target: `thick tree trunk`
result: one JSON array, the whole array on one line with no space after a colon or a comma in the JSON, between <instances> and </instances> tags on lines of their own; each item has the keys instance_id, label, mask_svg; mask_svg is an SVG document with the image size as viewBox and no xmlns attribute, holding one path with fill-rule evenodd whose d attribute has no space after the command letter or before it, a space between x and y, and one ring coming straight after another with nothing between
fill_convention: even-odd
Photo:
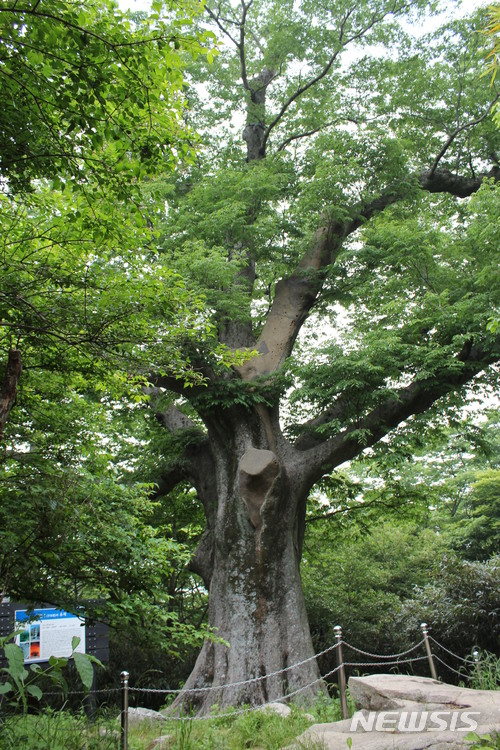
<instances>
[{"instance_id":1,"label":"thick tree trunk","mask_svg":"<svg viewBox=\"0 0 500 750\"><path fill-rule=\"evenodd\" d=\"M250 419L247 424L240 423L232 438L229 430L224 430L225 440L213 439L218 489L218 505L214 531L213 570L210 583L209 624L226 643L206 642L183 692L176 701L175 708L207 713L213 705L223 706L247 704L256 705L280 699L298 690L295 700L308 700L323 689L314 655L303 597L299 570L302 526L305 503L299 488L292 486L288 469L291 456L287 454L287 441L274 440L269 430L256 430ZM294 669L294 665L308 659L307 663ZM205 688L213 688L209 691L195 691Z\"/></svg>"}]
</instances>

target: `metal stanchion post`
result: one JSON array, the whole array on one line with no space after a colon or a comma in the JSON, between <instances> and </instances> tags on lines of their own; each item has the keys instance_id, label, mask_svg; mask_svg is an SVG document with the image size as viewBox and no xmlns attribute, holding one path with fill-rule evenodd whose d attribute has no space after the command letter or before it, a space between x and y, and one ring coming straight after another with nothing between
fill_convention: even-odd
<instances>
[{"instance_id":1,"label":"metal stanchion post","mask_svg":"<svg viewBox=\"0 0 500 750\"><path fill-rule=\"evenodd\" d=\"M430 645L428 637L428 631L427 627L428 627L426 623L422 623L421 627L424 638L425 645L430 668L431 676L434 680L438 680L437 673L435 667Z\"/></svg>"},{"instance_id":2,"label":"metal stanchion post","mask_svg":"<svg viewBox=\"0 0 500 750\"><path fill-rule=\"evenodd\" d=\"M338 680L340 695L341 710L343 719L347 719L349 715L348 714L346 691L346 683L342 649L342 627L338 625L334 627L335 636L337 643L337 654L338 676Z\"/></svg>"},{"instance_id":3,"label":"metal stanchion post","mask_svg":"<svg viewBox=\"0 0 500 750\"><path fill-rule=\"evenodd\" d=\"M120 746L120 750L128 750L128 686L129 674L127 671L123 671L120 676L122 685L122 701L121 724Z\"/></svg>"},{"instance_id":4,"label":"metal stanchion post","mask_svg":"<svg viewBox=\"0 0 500 750\"><path fill-rule=\"evenodd\" d=\"M478 677L480 673L479 672L480 655L478 649L474 649L472 653L474 661L474 666L472 675L468 678L470 679L473 677Z\"/></svg>"}]
</instances>

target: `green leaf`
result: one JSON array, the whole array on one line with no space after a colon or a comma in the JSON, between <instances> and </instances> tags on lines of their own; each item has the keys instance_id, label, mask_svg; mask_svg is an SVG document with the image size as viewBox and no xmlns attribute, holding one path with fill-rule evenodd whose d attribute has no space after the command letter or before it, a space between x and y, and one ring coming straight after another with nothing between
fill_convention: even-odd
<instances>
[{"instance_id":1,"label":"green leaf","mask_svg":"<svg viewBox=\"0 0 500 750\"><path fill-rule=\"evenodd\" d=\"M67 663L67 659L63 657L50 656L49 660L49 664L52 669L57 670L61 670Z\"/></svg>"},{"instance_id":2,"label":"green leaf","mask_svg":"<svg viewBox=\"0 0 500 750\"><path fill-rule=\"evenodd\" d=\"M26 686L26 692L38 700L41 700L43 693L39 686L35 685L30 685Z\"/></svg>"},{"instance_id":3,"label":"green leaf","mask_svg":"<svg viewBox=\"0 0 500 750\"><path fill-rule=\"evenodd\" d=\"M76 651L73 655L74 662L82 682L85 688L89 689L92 687L94 672L91 661L87 655Z\"/></svg>"},{"instance_id":4,"label":"green leaf","mask_svg":"<svg viewBox=\"0 0 500 750\"><path fill-rule=\"evenodd\" d=\"M0 684L0 695L4 695L13 690L11 683L7 682Z\"/></svg>"},{"instance_id":5,"label":"green leaf","mask_svg":"<svg viewBox=\"0 0 500 750\"><path fill-rule=\"evenodd\" d=\"M9 672L12 677L20 680L24 679L23 675L25 671L24 666L24 655L22 649L17 644L7 644L4 649L5 655L8 661L9 667Z\"/></svg>"},{"instance_id":6,"label":"green leaf","mask_svg":"<svg viewBox=\"0 0 500 750\"><path fill-rule=\"evenodd\" d=\"M73 635L71 644L72 652L74 652L80 643L81 642L81 638L77 636L74 636Z\"/></svg>"}]
</instances>

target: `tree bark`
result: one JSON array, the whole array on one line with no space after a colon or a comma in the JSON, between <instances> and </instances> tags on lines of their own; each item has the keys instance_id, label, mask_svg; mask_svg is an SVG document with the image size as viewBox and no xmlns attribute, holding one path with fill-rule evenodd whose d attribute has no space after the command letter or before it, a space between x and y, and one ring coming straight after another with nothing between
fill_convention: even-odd
<instances>
[{"instance_id":1,"label":"tree bark","mask_svg":"<svg viewBox=\"0 0 500 750\"><path fill-rule=\"evenodd\" d=\"M251 81L246 81L246 87L249 95L249 99L247 103L247 121L246 126L243 132L243 139L247 144L247 162L256 161L265 158L266 132L266 96L267 88L276 72L266 67L261 72L256 78Z\"/></svg>"},{"instance_id":2,"label":"tree bark","mask_svg":"<svg viewBox=\"0 0 500 750\"><path fill-rule=\"evenodd\" d=\"M18 382L22 371L21 352L16 349L10 349L3 381L0 393L0 440L2 440L10 412L16 400Z\"/></svg>"},{"instance_id":3,"label":"tree bark","mask_svg":"<svg viewBox=\"0 0 500 750\"><path fill-rule=\"evenodd\" d=\"M216 475L218 503L211 536L213 543L213 557L209 591L209 625L225 643L206 641L192 673L173 709L194 710L206 714L215 703L220 707L243 704L257 705L278 700L298 690L297 699L309 699L323 689L314 654L303 596L299 568L307 489L295 477L294 451L281 435L273 414L268 409L256 408L250 414L242 412L227 420L219 413L219 424L209 431ZM309 660L298 668L292 667L303 660Z\"/></svg>"},{"instance_id":4,"label":"tree bark","mask_svg":"<svg viewBox=\"0 0 500 750\"><path fill-rule=\"evenodd\" d=\"M311 700L323 687L314 655L303 597L299 570L307 499L311 488L325 473L359 454L413 414L424 411L445 394L458 389L498 358L494 353L484 351L469 340L447 368L431 377L402 388L337 435L329 438L308 431L298 438L293 446L280 431L277 408L260 404L246 408L234 406L199 409L208 431L206 439L188 448L185 454L185 472L196 488L205 509L207 529L193 558L192 568L202 576L209 591L209 626L221 641L207 641L183 690L173 706L174 710L208 713L213 706L256 705L284 699L292 693L295 700ZM351 439L351 430L361 428L367 433L366 444ZM183 417L171 415L164 422L176 430L184 421ZM316 427L314 420L308 427Z\"/></svg>"}]
</instances>

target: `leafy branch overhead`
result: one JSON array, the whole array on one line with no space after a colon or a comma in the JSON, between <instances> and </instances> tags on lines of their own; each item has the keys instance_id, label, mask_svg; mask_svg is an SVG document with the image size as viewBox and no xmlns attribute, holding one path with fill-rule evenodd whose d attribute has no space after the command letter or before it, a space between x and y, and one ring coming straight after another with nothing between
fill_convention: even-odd
<instances>
[{"instance_id":1,"label":"leafy branch overhead","mask_svg":"<svg viewBox=\"0 0 500 750\"><path fill-rule=\"evenodd\" d=\"M183 121L182 70L181 55L187 53L194 56L207 53L214 39L209 33L201 37L192 34L190 28L192 7L186 3L182 13L165 17L162 3L157 3L154 15L123 13L112 0L81 2L24 0L20 2L9 0L0 8L1 58L0 76L3 93L3 106L0 115L0 173L8 180L13 191L30 189L31 178L50 177L60 184L74 185L93 178L127 195L127 182L142 178L158 168L173 168L180 155L187 156L191 148Z\"/></svg>"},{"instance_id":2,"label":"leafy branch overhead","mask_svg":"<svg viewBox=\"0 0 500 750\"><path fill-rule=\"evenodd\" d=\"M7 1L0 6L0 180L0 431L2 446L0 462L0 600L7 595L33 601L53 601L72 610L91 596L103 596L104 605L92 616L107 617L110 624L136 624L154 614L171 635L169 650L179 649L199 638L198 629L181 621L172 604L175 577L182 571L187 555L184 546L166 538L174 534L151 496L152 486L132 475L139 461L131 446L143 446L145 388L151 369L198 386L204 377L191 364L187 350L203 344L217 365L227 366L228 351L217 342L202 295L188 289L183 280L157 252L155 223L162 208L154 197L162 176L193 158L194 134L185 126L184 61L210 55L215 36L192 29L192 14L199 10L196 3L176 7L156 2L154 15L122 13L113 2L54 0Z\"/></svg>"}]
</instances>

